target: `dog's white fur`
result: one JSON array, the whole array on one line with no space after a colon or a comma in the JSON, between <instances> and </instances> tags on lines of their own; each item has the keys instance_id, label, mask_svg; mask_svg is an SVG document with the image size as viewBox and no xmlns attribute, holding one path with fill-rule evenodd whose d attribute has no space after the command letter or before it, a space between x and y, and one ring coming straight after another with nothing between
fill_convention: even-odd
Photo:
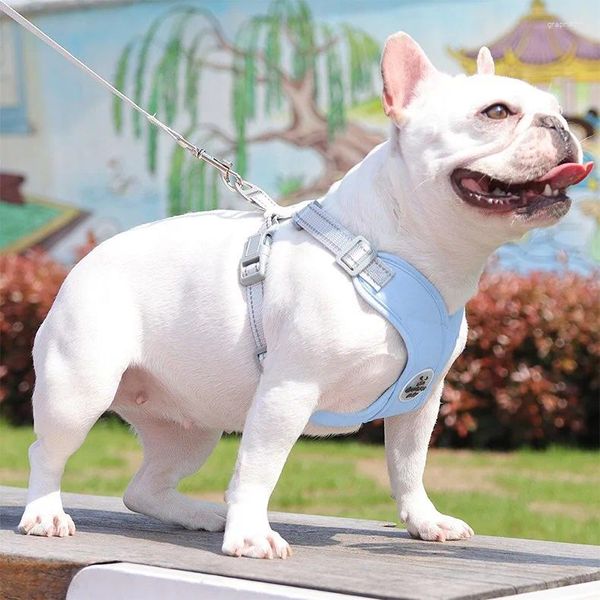
<instances>
[{"instance_id":1,"label":"dog's white fur","mask_svg":"<svg viewBox=\"0 0 600 600\"><path fill-rule=\"evenodd\" d=\"M177 482L201 467L224 431L244 431L238 458L226 499L228 505L223 551L232 555L286 558L290 552L288 544L268 525L267 504L290 449L302 433L318 435L336 433L307 424L313 410L353 411L366 407L397 378L407 358L398 332L356 295L350 279L319 244L287 222L276 234L265 287L264 322L268 351L262 375L256 365L244 293L238 282L238 263L246 238L258 230L262 218L254 213L220 211L177 217L133 229L101 244L71 271L35 340L34 358L37 380L33 399L37 440L30 449L31 474L28 501L19 529L35 535L69 535L76 529L60 503L60 482L65 464L104 410L114 409L136 428L144 448L144 462L123 497L129 508L193 529L221 530L226 517L176 492ZM376 148L325 195L322 204L350 230L367 237L377 249L405 257L438 287L452 313L473 295L487 256L501 244L520 237L531 227L552 223L558 215L543 214L536 218L487 214L462 202L453 192L448 176L456 167L468 165L506 180L530 179L548 171L557 161L549 134L531 125L535 114L551 114L561 119L555 98L522 82L493 75L493 60L486 49L480 56L480 75L452 77L436 72L416 43L402 33L389 39L383 57L384 107L394 122L391 139ZM386 451L392 488L399 514L411 534L426 540L464 539L474 533L466 523L436 511L422 484L428 442L438 411L442 386L440 382L423 408L416 413L385 419ZM500 100L519 110L519 118L496 123L481 116L481 109ZM461 352L467 336L464 322L454 358Z\"/></svg>"}]
</instances>

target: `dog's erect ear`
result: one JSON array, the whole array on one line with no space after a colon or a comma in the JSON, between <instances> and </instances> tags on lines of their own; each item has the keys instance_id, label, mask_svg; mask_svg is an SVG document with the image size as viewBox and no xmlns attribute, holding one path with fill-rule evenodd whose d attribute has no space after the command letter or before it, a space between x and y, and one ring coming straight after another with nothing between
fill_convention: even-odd
<instances>
[{"instance_id":1,"label":"dog's erect ear","mask_svg":"<svg viewBox=\"0 0 600 600\"><path fill-rule=\"evenodd\" d=\"M397 124L401 123L403 110L413 98L418 84L437 72L420 46L407 34L401 32L388 37L383 52L381 67L384 88L382 97L385 114L394 120Z\"/></svg>"},{"instance_id":2,"label":"dog's erect ear","mask_svg":"<svg viewBox=\"0 0 600 600\"><path fill-rule=\"evenodd\" d=\"M495 75L495 67L493 58L489 49L484 45L479 51L477 59L477 73L480 75Z\"/></svg>"}]
</instances>

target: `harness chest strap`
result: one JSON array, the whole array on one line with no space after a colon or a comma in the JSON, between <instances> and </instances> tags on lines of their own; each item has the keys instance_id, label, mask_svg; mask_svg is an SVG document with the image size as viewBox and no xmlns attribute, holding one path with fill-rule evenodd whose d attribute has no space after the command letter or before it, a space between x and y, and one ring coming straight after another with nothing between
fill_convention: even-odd
<instances>
[{"instance_id":1,"label":"harness chest strap","mask_svg":"<svg viewBox=\"0 0 600 600\"><path fill-rule=\"evenodd\" d=\"M362 236L355 236L334 219L318 202L314 201L293 215L293 221L297 227L305 230L333 254L337 263L352 277L362 276L374 289L378 290L387 285L394 273L380 260L368 241ZM274 228L267 220L258 233L248 238L240 262L239 276L240 282L246 289L246 295L249 319L256 349L256 354L260 365L265 356L267 349L263 326L263 310L264 284Z\"/></svg>"},{"instance_id":2,"label":"harness chest strap","mask_svg":"<svg viewBox=\"0 0 600 600\"><path fill-rule=\"evenodd\" d=\"M376 252L363 236L356 236L346 229L325 210L318 201L314 201L293 215L293 221L297 227L305 230L333 254L337 263L352 277L360 276L370 283L377 290L382 288L393 278L393 273L378 257Z\"/></svg>"},{"instance_id":3,"label":"harness chest strap","mask_svg":"<svg viewBox=\"0 0 600 600\"><path fill-rule=\"evenodd\" d=\"M264 283L274 227L270 225L270 221L265 221L259 232L249 237L245 244L239 267L239 281L245 288L249 319L256 349L256 354L260 365L266 354L267 349L263 323L263 311Z\"/></svg>"}]
</instances>

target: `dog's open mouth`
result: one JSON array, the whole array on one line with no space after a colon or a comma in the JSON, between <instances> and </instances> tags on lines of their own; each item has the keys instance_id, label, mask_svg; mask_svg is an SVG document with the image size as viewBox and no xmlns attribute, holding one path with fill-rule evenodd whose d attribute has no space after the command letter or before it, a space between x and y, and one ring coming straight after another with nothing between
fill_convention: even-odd
<instances>
[{"instance_id":1,"label":"dog's open mouth","mask_svg":"<svg viewBox=\"0 0 600 600\"><path fill-rule=\"evenodd\" d=\"M451 176L452 185L459 197L470 205L494 212L523 212L532 214L537 211L560 203L569 204L570 200L566 194L566 188L583 180L593 168L593 162L584 164L574 163L563 163L553 168L543 176L535 180L518 183L509 183L495 179L483 173L461 168L455 170Z\"/></svg>"}]
</instances>

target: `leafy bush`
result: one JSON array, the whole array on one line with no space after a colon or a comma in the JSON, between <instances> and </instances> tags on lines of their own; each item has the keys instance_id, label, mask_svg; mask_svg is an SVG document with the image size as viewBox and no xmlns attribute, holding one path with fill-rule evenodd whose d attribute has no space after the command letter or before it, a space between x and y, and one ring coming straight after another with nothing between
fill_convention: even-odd
<instances>
[{"instance_id":1,"label":"leafy bush","mask_svg":"<svg viewBox=\"0 0 600 600\"><path fill-rule=\"evenodd\" d=\"M434 441L437 445L508 449L524 445L538 447L553 443L579 444L589 446L599 446L600 342L600 284L597 278L570 274L535 273L525 276L508 273L486 274L481 280L479 293L468 305L469 336L465 352L457 359L446 380L440 417L434 433Z\"/></svg>"},{"instance_id":2,"label":"leafy bush","mask_svg":"<svg viewBox=\"0 0 600 600\"><path fill-rule=\"evenodd\" d=\"M484 274L478 295L466 307L470 330L466 349L453 366L447 378L441 411L433 438L435 444L447 446L508 449L524 445L539 447L552 443L563 443L598 446L600 377L600 284L596 278L570 274L537 273L525 276L508 273ZM39 250L22 256L0 256L0 332L2 344L0 359L0 413L16 423L31 422L31 394L34 378L31 353L35 333L45 317L66 274L65 269ZM382 440L382 428L380 423L366 425L359 434L363 439Z\"/></svg>"},{"instance_id":3,"label":"leafy bush","mask_svg":"<svg viewBox=\"0 0 600 600\"><path fill-rule=\"evenodd\" d=\"M0 413L14 423L22 423L31 422L32 416L31 397L34 381L34 376L31 352L36 332L49 310L61 284L66 276L65 268L53 261L43 251L31 251L24 255L0 255Z\"/></svg>"}]
</instances>

